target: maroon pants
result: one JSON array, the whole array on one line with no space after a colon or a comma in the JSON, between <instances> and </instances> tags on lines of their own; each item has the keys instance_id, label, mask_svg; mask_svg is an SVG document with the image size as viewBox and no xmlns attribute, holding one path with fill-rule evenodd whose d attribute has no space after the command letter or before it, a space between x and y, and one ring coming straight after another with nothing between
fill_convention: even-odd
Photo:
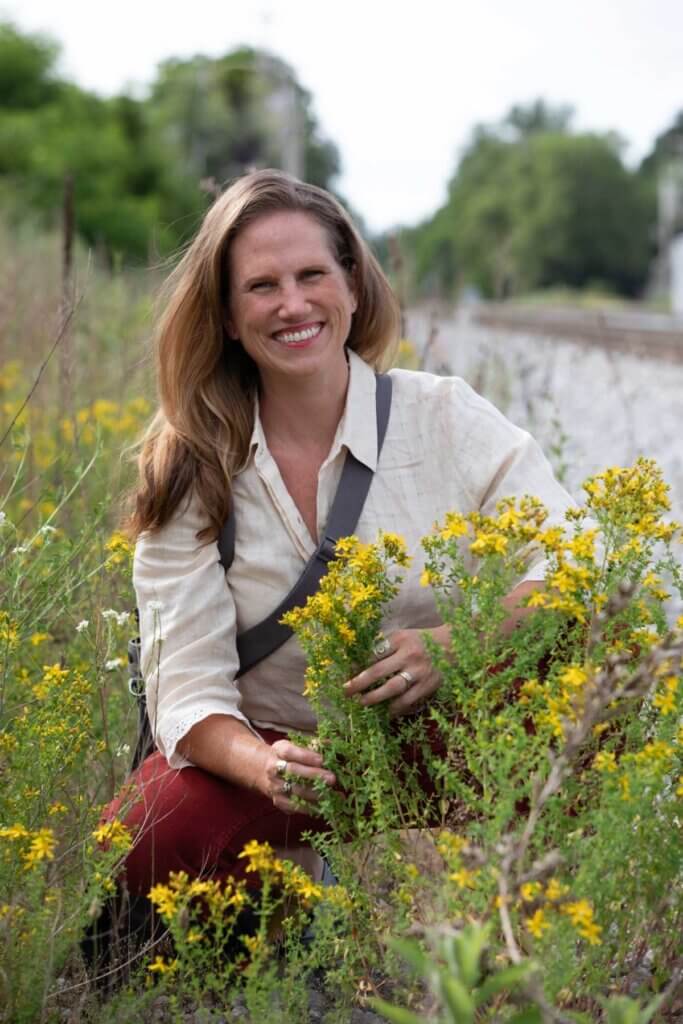
<instances>
[{"instance_id":1,"label":"maroon pants","mask_svg":"<svg viewBox=\"0 0 683 1024\"><path fill-rule=\"evenodd\" d=\"M154 884L166 881L171 871L185 871L192 878L201 875L221 879L231 875L235 878L244 877L245 862L237 857L249 840L267 841L273 846L284 848L300 846L302 832L319 831L326 827L322 819L302 814L287 814L275 808L270 799L260 794L223 780L199 768L172 769L160 753L154 752L140 766L127 782L122 791L105 809L103 817L106 822L118 817L134 835L134 845L126 857L125 868L127 887L132 896L146 895ZM259 730L264 740L271 745L284 735L272 730Z\"/></svg>"}]
</instances>

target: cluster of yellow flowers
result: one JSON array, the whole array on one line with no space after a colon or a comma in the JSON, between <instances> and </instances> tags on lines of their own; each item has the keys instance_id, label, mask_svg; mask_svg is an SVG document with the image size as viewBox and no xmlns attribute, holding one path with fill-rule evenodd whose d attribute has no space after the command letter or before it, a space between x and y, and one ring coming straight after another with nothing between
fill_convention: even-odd
<instances>
[{"instance_id":1,"label":"cluster of yellow flowers","mask_svg":"<svg viewBox=\"0 0 683 1024\"><path fill-rule=\"evenodd\" d=\"M406 567L410 561L403 538L393 533L380 533L377 543L363 543L355 535L341 539L336 543L335 556L322 580L318 592L309 598L304 606L287 613L282 621L295 631L308 656L305 693L314 698L327 681L334 686L348 678L349 668L355 661L367 661L381 622L382 610L397 590L397 578L391 579L392 567Z\"/></svg>"},{"instance_id":2,"label":"cluster of yellow flowers","mask_svg":"<svg viewBox=\"0 0 683 1024\"><path fill-rule=\"evenodd\" d=\"M32 448L32 459L38 469L45 470L58 459L62 442L92 447L100 433L125 440L134 438L139 434L151 411L150 403L142 396L122 402L100 399L76 411L73 417L63 418L57 422L58 430L54 429L55 409L45 404L24 405L24 396L29 392L30 381L24 377L23 368L19 361L13 360L0 367L0 394L4 393L5 398L0 407L7 420L16 419L16 429L30 431L28 442ZM21 452L16 450L13 454L15 461L20 461Z\"/></svg>"},{"instance_id":3,"label":"cluster of yellow flowers","mask_svg":"<svg viewBox=\"0 0 683 1024\"><path fill-rule=\"evenodd\" d=\"M30 830L20 823L10 826L0 827L0 839L8 840L19 844L21 856L25 870L30 870L43 861L54 859L54 853L56 846L56 840L53 829L43 828L36 830Z\"/></svg>"},{"instance_id":4,"label":"cluster of yellow flowers","mask_svg":"<svg viewBox=\"0 0 683 1024\"><path fill-rule=\"evenodd\" d=\"M105 566L109 570L123 565L127 566L131 563L134 547L130 540L126 535L119 531L114 531L105 545L106 549L109 553Z\"/></svg>"},{"instance_id":5,"label":"cluster of yellow flowers","mask_svg":"<svg viewBox=\"0 0 683 1024\"><path fill-rule=\"evenodd\" d=\"M170 925L176 916L194 900L200 901L202 907L206 909L209 919L228 919L248 903L245 883L229 879L224 882L216 880L190 879L186 872L170 872L168 883L164 884L157 884L149 892L149 898L156 908L166 924Z\"/></svg>"},{"instance_id":6,"label":"cluster of yellow flowers","mask_svg":"<svg viewBox=\"0 0 683 1024\"><path fill-rule=\"evenodd\" d=\"M528 904L535 905L533 911L524 918L525 927L538 940L553 926L553 914L561 914L567 916L579 934L593 946L601 943L600 935L603 928L594 920L594 911L590 902L584 899L575 901L565 899L569 891L568 887L553 876L544 887L540 882L526 883L520 888L521 905Z\"/></svg>"},{"instance_id":7,"label":"cluster of yellow flowers","mask_svg":"<svg viewBox=\"0 0 683 1024\"><path fill-rule=\"evenodd\" d=\"M281 860L275 856L273 848L266 842L260 843L254 840L246 844L239 857L247 860L246 872L256 872L273 885L280 886L287 895L296 896L304 906L308 907L320 901L323 895L323 887L313 881L305 871L290 862Z\"/></svg>"},{"instance_id":8,"label":"cluster of yellow flowers","mask_svg":"<svg viewBox=\"0 0 683 1024\"><path fill-rule=\"evenodd\" d=\"M421 577L421 585L426 586L443 586L446 576L446 558L451 559L466 546L471 554L479 558L491 556L505 556L512 559L522 554L527 545L537 541L541 527L548 515L547 511L537 498L527 495L520 499L506 498L497 503L495 516L488 516L475 511L466 515L456 512L447 513L442 524L436 524L433 533L423 539L422 543L428 557L427 565ZM466 586L469 581L463 577L459 582ZM450 545L455 540L456 548Z\"/></svg>"},{"instance_id":9,"label":"cluster of yellow flowers","mask_svg":"<svg viewBox=\"0 0 683 1024\"><path fill-rule=\"evenodd\" d=\"M133 838L128 828L116 818L111 821L102 823L92 833L93 837L98 844L108 850L110 849L120 853L124 853L128 851L132 844Z\"/></svg>"},{"instance_id":10,"label":"cluster of yellow flowers","mask_svg":"<svg viewBox=\"0 0 683 1024\"><path fill-rule=\"evenodd\" d=\"M675 522L665 523L661 522L662 515L671 509L668 488L663 478L661 471L654 460L641 457L631 467L611 467L584 482L588 508L598 513L604 511L616 527L625 529L633 538L648 538L658 540L671 540L681 525Z\"/></svg>"}]
</instances>

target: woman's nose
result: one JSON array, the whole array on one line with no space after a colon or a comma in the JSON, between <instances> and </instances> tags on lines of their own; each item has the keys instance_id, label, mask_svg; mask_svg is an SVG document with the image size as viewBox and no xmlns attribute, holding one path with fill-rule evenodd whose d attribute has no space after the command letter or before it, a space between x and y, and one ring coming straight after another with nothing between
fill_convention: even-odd
<instances>
[{"instance_id":1,"label":"woman's nose","mask_svg":"<svg viewBox=\"0 0 683 1024\"><path fill-rule=\"evenodd\" d=\"M279 312L282 318L287 319L297 318L303 313L308 312L310 307L309 302L303 289L298 282L291 282L283 286L281 291Z\"/></svg>"}]
</instances>

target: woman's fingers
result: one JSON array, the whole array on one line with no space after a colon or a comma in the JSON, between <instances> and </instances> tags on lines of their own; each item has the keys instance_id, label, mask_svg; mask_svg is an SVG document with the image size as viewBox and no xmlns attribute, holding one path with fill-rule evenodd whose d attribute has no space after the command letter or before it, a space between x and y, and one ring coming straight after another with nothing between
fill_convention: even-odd
<instances>
[{"instance_id":1,"label":"woman's fingers","mask_svg":"<svg viewBox=\"0 0 683 1024\"><path fill-rule=\"evenodd\" d=\"M395 651L388 657L380 660L344 684L343 689L349 697L365 691L384 678L395 675L403 667L406 660L406 654L400 651Z\"/></svg>"},{"instance_id":2,"label":"woman's fingers","mask_svg":"<svg viewBox=\"0 0 683 1024\"><path fill-rule=\"evenodd\" d=\"M405 678L399 675L395 675L388 679L380 686L368 692L363 693L359 702L365 706L372 706L377 704L406 694L409 686Z\"/></svg>"}]
</instances>

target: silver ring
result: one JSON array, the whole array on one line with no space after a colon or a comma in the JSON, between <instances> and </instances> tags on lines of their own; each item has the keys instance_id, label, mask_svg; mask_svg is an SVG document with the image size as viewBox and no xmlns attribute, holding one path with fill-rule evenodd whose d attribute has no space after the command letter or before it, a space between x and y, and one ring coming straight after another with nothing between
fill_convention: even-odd
<instances>
[{"instance_id":1,"label":"silver ring","mask_svg":"<svg viewBox=\"0 0 683 1024\"><path fill-rule=\"evenodd\" d=\"M373 649L374 653L378 659L380 659L388 655L391 650L391 645L389 640L385 637L381 636L375 642Z\"/></svg>"},{"instance_id":2,"label":"silver ring","mask_svg":"<svg viewBox=\"0 0 683 1024\"><path fill-rule=\"evenodd\" d=\"M289 779L285 779L283 783L283 792L286 796L290 796L292 792L293 788L293 782Z\"/></svg>"},{"instance_id":3,"label":"silver ring","mask_svg":"<svg viewBox=\"0 0 683 1024\"><path fill-rule=\"evenodd\" d=\"M276 773L280 778L284 777L287 770L288 762L283 759L278 759L276 762Z\"/></svg>"},{"instance_id":4,"label":"silver ring","mask_svg":"<svg viewBox=\"0 0 683 1024\"><path fill-rule=\"evenodd\" d=\"M397 674L402 677L405 681L408 688L416 681L410 672L406 670L400 670Z\"/></svg>"}]
</instances>

